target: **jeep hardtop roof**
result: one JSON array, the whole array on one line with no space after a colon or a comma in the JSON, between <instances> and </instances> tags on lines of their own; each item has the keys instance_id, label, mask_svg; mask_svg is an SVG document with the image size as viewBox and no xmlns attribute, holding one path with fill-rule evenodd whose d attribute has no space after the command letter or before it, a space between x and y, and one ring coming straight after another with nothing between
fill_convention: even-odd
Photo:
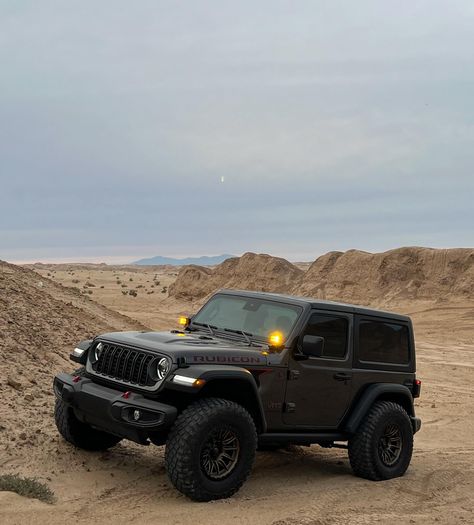
<instances>
[{"instance_id":1,"label":"jeep hardtop roof","mask_svg":"<svg viewBox=\"0 0 474 525\"><path fill-rule=\"evenodd\" d=\"M242 296L253 298L257 298L266 299L278 302L302 306L304 307L309 305L312 308L316 308L326 310L331 310L341 312L345 312L369 316L382 317L386 319L390 319L407 322L411 321L408 316L396 313L351 304L322 300L312 298L295 296L275 293L246 291L246 290L222 289L215 292L219 294Z\"/></svg>"}]
</instances>

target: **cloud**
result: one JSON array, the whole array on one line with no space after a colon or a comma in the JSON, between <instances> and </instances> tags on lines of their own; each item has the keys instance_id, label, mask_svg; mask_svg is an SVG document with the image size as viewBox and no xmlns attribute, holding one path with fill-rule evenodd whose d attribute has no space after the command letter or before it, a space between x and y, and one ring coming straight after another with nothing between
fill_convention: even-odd
<instances>
[{"instance_id":1,"label":"cloud","mask_svg":"<svg viewBox=\"0 0 474 525\"><path fill-rule=\"evenodd\" d=\"M351 5L334 2L241 2L234 4L205 1L195 4L144 1L135 5L125 2L10 2L2 2L0 21L0 58L3 78L0 87L0 257L9 259L71 256L86 253L92 256L151 255L179 255L256 250L297 256L345 247L380 249L403 244L468 245L473 243L472 222L474 111L472 96L474 73L471 67L473 9L468 0L447 3L426 1L403 5L366 1Z\"/></svg>"}]
</instances>

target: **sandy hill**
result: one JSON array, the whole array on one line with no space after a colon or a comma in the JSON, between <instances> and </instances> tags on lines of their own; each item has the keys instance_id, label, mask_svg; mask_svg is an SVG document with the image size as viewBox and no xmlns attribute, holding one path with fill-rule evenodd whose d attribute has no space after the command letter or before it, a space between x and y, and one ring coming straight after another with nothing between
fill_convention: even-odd
<instances>
[{"instance_id":1,"label":"sandy hill","mask_svg":"<svg viewBox=\"0 0 474 525\"><path fill-rule=\"evenodd\" d=\"M247 253L242 256L228 259L213 269L194 265L185 267L180 271L176 280L170 287L169 295L177 299L194 300L202 299L217 289L222 288L234 288L263 291L286 292L291 289L294 283L299 281L303 275L303 271L284 259L262 254Z\"/></svg>"},{"instance_id":2,"label":"sandy hill","mask_svg":"<svg viewBox=\"0 0 474 525\"><path fill-rule=\"evenodd\" d=\"M175 283L170 287L170 296L180 299L203 298L220 288L250 289L288 293L319 298L379 306L419 300L439 302L472 298L474 294L474 249L438 249L407 247L374 254L355 250L344 252L330 252L320 257L304 272L284 259L248 253L240 258L233 258L212 269L193 266L183 268L179 273Z\"/></svg>"},{"instance_id":3,"label":"sandy hill","mask_svg":"<svg viewBox=\"0 0 474 525\"><path fill-rule=\"evenodd\" d=\"M304 274L302 281L291 290L302 295L353 302L367 301L373 304L388 304L412 300L443 301L468 299L474 295L474 249L437 249L408 247L375 254L354 250L343 252L331 252L317 259Z\"/></svg>"},{"instance_id":4,"label":"sandy hill","mask_svg":"<svg viewBox=\"0 0 474 525\"><path fill-rule=\"evenodd\" d=\"M41 277L33 271L0 261L0 395L3 399L0 426L0 441L8 436L9 446L21 446L41 439L42 431L41 420L49 426L52 407L51 381L53 373L61 369L70 370L73 365L67 357L76 342L103 331L144 328L139 323L92 301L73 289L67 288ZM21 412L21 418L16 417Z\"/></svg>"}]
</instances>

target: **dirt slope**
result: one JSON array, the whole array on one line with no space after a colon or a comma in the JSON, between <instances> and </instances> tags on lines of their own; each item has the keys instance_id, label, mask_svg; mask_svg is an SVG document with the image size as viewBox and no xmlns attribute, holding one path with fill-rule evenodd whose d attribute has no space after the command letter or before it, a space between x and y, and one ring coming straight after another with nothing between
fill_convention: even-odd
<instances>
[{"instance_id":1,"label":"dirt slope","mask_svg":"<svg viewBox=\"0 0 474 525\"><path fill-rule=\"evenodd\" d=\"M301 281L294 286L290 291L294 293L326 299L360 303L365 302L372 304L392 304L408 300L425 300L439 302L461 299L467 299L474 295L474 249L439 249L407 247L374 254L355 250L344 252L331 252L318 258L305 273Z\"/></svg>"},{"instance_id":2,"label":"dirt slope","mask_svg":"<svg viewBox=\"0 0 474 525\"><path fill-rule=\"evenodd\" d=\"M203 298L220 288L249 289L288 293L325 299L379 306L395 305L408 301L434 301L438 303L455 300L465 300L474 296L474 249L437 249L408 247L375 254L354 250L343 252L331 252L320 257L304 272L284 259L248 253L240 258L231 259L212 269L195 266L182 268L175 282L170 288L170 296L179 299Z\"/></svg>"},{"instance_id":3,"label":"dirt slope","mask_svg":"<svg viewBox=\"0 0 474 525\"><path fill-rule=\"evenodd\" d=\"M74 344L81 340L105 331L144 328L139 323L92 301L74 290L65 288L39 276L31 270L0 262L0 396L2 403L0 426L0 441L7 447L20 448L37 443L42 440L44 426L50 427L50 416L52 408L51 382L53 373L61 369L70 370L73 365L69 360L68 355Z\"/></svg>"},{"instance_id":4,"label":"dirt slope","mask_svg":"<svg viewBox=\"0 0 474 525\"><path fill-rule=\"evenodd\" d=\"M213 269L197 266L188 266L181 269L174 284L170 286L169 295L177 299L184 299L197 300L205 297L217 289L222 288L232 288L262 291L286 292L302 277L303 271L284 259L262 254L247 253L240 257L228 259Z\"/></svg>"}]
</instances>

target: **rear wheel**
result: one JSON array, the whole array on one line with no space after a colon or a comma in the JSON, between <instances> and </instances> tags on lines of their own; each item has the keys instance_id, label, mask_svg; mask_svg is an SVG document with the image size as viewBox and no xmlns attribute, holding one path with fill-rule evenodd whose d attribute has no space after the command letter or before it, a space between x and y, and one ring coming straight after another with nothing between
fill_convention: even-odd
<instances>
[{"instance_id":1,"label":"rear wheel","mask_svg":"<svg viewBox=\"0 0 474 525\"><path fill-rule=\"evenodd\" d=\"M389 479L401 476L405 473L411 460L413 447L413 432L410 420L407 413L399 404L389 401L380 401L375 403L359 427L356 434L349 441L349 458L354 473L358 476L375 481Z\"/></svg>"},{"instance_id":2,"label":"rear wheel","mask_svg":"<svg viewBox=\"0 0 474 525\"><path fill-rule=\"evenodd\" d=\"M65 440L79 448L92 451L98 451L105 450L112 447L121 441L121 438L108 433L97 430L87 424L80 421L75 415L72 409L61 400L57 398L54 411L56 425L60 433Z\"/></svg>"},{"instance_id":3,"label":"rear wheel","mask_svg":"<svg viewBox=\"0 0 474 525\"><path fill-rule=\"evenodd\" d=\"M207 501L229 497L236 493L249 475L254 460L257 443L257 436L254 422L251 416L241 405L224 399L208 398L195 402L182 412L176 421L169 435L166 447L165 460L168 475L175 488L190 498L197 501Z\"/></svg>"}]
</instances>

